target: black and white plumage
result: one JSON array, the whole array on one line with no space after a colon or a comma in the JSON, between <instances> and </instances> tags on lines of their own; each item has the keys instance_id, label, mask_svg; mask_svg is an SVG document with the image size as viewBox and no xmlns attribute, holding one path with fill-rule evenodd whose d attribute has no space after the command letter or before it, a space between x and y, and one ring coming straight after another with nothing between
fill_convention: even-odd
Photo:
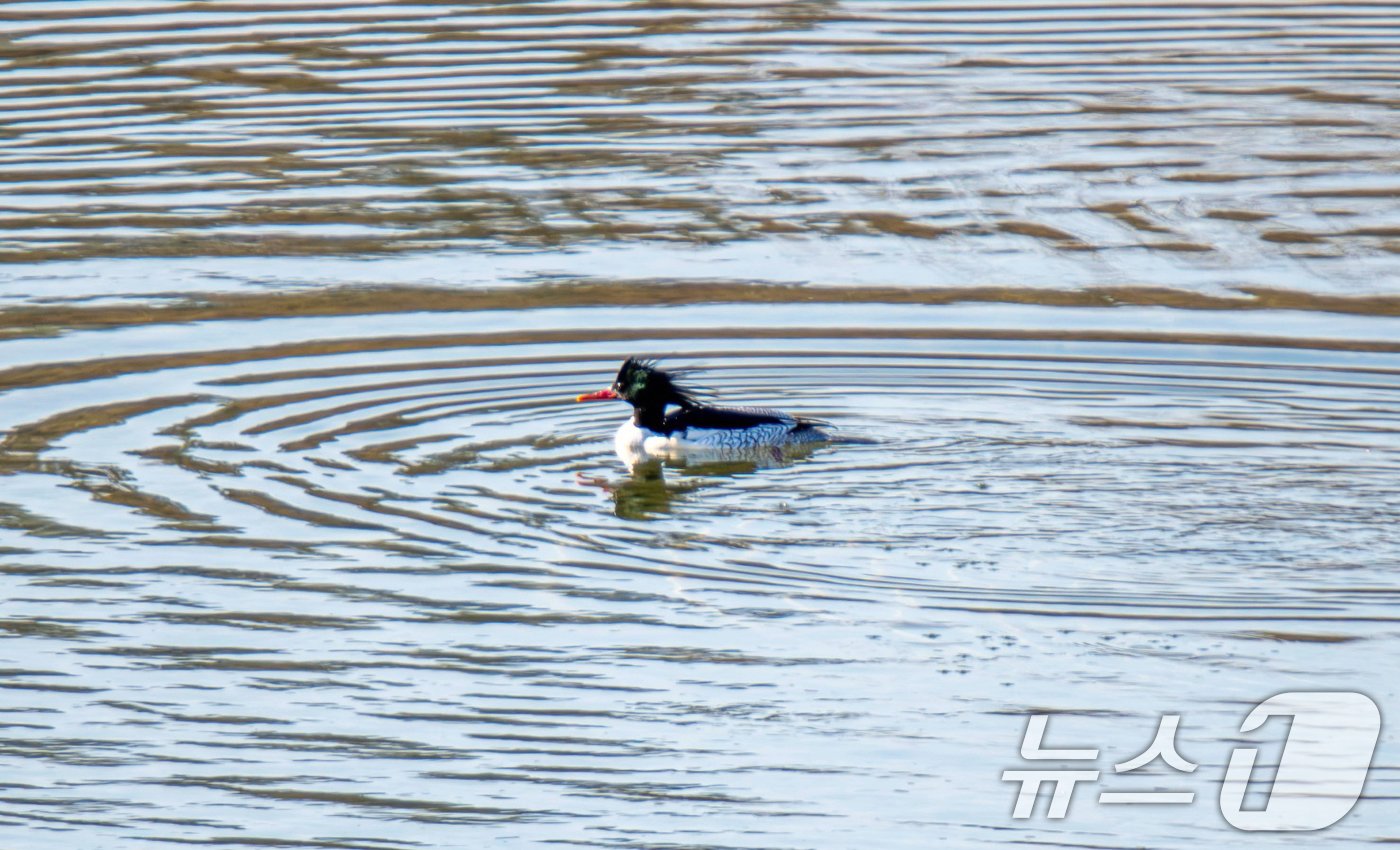
<instances>
[{"instance_id":1,"label":"black and white plumage","mask_svg":"<svg viewBox=\"0 0 1400 850\"><path fill-rule=\"evenodd\" d=\"M649 458L662 458L701 453L769 449L828 440L821 421L794 416L775 409L752 407L724 407L703 403L694 392L679 384L677 373L661 369L653 362L630 357L621 367L613 384L607 389L578 396L579 401L618 399L628 401L634 407L633 416L619 428L615 438L615 449L625 461L632 463Z\"/></svg>"}]
</instances>

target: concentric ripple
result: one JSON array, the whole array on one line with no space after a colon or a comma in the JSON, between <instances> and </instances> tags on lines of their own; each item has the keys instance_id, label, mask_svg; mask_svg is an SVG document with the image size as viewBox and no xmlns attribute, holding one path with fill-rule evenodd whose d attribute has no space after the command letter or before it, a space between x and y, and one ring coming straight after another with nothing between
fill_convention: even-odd
<instances>
[{"instance_id":1,"label":"concentric ripple","mask_svg":"<svg viewBox=\"0 0 1400 850\"><path fill-rule=\"evenodd\" d=\"M0 848L194 847L360 849L598 847L619 850L925 850L929 847L1297 847L1297 837L1229 831L1214 799L1247 708L1282 690L1364 690L1393 722L1400 633L1400 315L1395 144L1400 14L1380 0L1081 4L862 0L460 3L357 0L38 0L0 5ZM633 353L698 367L717 396L831 419L842 440L784 460L627 470L609 439L626 408L572 403ZM1028 712L1053 712L1053 746L1100 746L1100 769L1140 753L1163 712L1182 714L1179 748L1200 770L1135 777L1147 786L1197 791L1194 806L1095 807L1085 788L1065 821L1012 821L1010 784ZM1397 842L1397 724L1387 722L1364 800L1322 840L1359 847Z\"/></svg>"},{"instance_id":2,"label":"concentric ripple","mask_svg":"<svg viewBox=\"0 0 1400 850\"><path fill-rule=\"evenodd\" d=\"M4 445L9 468L67 476L66 498L46 506L53 516L85 518L64 540L143 550L249 546L307 555L355 560L377 551L387 564L468 561L563 578L615 569L747 584L772 589L907 596L911 604L1104 614L1131 608L1150 616L1214 617L1226 606L1242 617L1334 618L1362 614L1375 599L1300 586L1260 599L1250 569L1314 567L1390 545L1397 412L1395 354L1276 349L1235 338L1227 346L1114 341L1111 330L1082 331L1063 340L979 339L966 329L889 327L862 337L815 328L785 332L694 326L621 344L549 327L513 331L508 346L468 335L350 338L86 362L67 367L109 373L74 390L58 365L47 370L56 384L15 393L20 406L58 404L14 428ZM705 365L704 380L719 397L741 403L772 403L834 420L845 439L776 469L739 466L628 470L611 454L609 436L627 408L572 404L573 394L606 382L620 358L638 352L676 352L676 365ZM1351 499L1340 509L1330 490L1341 467ZM1326 553L1297 562L1318 534L1330 540ZM1183 571L1208 570L1208 588L1181 581ZM548 322L548 317L520 314L500 321Z\"/></svg>"},{"instance_id":3,"label":"concentric ripple","mask_svg":"<svg viewBox=\"0 0 1400 850\"><path fill-rule=\"evenodd\" d=\"M787 847L790 833L853 845L872 815L890 824L881 845L914 847L934 829L983 844L986 806L1030 706L1098 719L1082 733L1126 749L1140 743L1141 705L1193 700L1192 755L1217 770L1237 708L1313 665L1336 684L1372 688L1398 627L1400 360L1391 317L1279 310L1190 310L1174 332L1158 307L1076 308L997 303L791 303L599 306L221 320L188 307L120 326L121 305L70 308L69 333L19 336L3 343L5 577L20 615L0 621L19 653L4 674L0 762L69 779L11 789L0 816L33 827L172 842L365 848L473 845L481 839L633 847L632 833L679 839L701 818L715 846ZM703 382L726 401L771 404L833 420L843 439L778 463L625 468L610 448L625 406L573 404L635 352L705 367ZM1209 835L1217 827L1139 818L1135 827L1167 838ZM1067 845L1106 827L1093 821L1056 828ZM950 761L991 785L950 787ZM892 787L916 788L920 807L912 817ZM1380 777L1367 804L1383 806L1390 780Z\"/></svg>"}]
</instances>

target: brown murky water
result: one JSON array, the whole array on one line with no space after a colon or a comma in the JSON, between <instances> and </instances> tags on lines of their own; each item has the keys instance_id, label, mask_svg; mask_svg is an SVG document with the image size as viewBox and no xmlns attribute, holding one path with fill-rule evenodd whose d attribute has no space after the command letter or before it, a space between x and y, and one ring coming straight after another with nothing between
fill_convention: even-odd
<instances>
[{"instance_id":1,"label":"brown murky water","mask_svg":"<svg viewBox=\"0 0 1400 850\"><path fill-rule=\"evenodd\" d=\"M1287 836L1233 833L1216 810L1217 787L1246 709L1280 690L1362 689L1393 715L1400 632L1400 120L1400 13L1393 4L685 3L63 3L0 3L0 842L7 848L201 845L366 848L533 846L763 848L981 846L1286 846ZM610 452L620 408L571 403L638 351L709 366L705 381L726 397L825 417L854 439L775 466L626 470ZM1150 785L1197 790L1194 806L1097 807L1087 792L1064 821L1012 821L1013 769L1028 711L1055 711L1055 744L1101 746L1106 764L1140 753L1164 711L1184 714L1180 743L1197 774L1154 773ZM1396 735L1386 731L1364 801L1326 841L1398 841Z\"/></svg>"}]
</instances>

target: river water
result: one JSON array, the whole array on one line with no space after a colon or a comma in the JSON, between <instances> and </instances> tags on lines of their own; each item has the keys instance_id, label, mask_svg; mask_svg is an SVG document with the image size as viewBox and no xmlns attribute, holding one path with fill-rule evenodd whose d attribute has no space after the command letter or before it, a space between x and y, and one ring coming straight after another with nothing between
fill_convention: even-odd
<instances>
[{"instance_id":1,"label":"river water","mask_svg":"<svg viewBox=\"0 0 1400 850\"><path fill-rule=\"evenodd\" d=\"M1249 707L1282 690L1361 690L1393 715L1400 634L1400 120L1400 10L1390 3L1112 4L853 2L189 2L53 0L0 4L0 830L4 847L422 847L789 848L1293 846L1297 836L1233 832L1217 807L1220 782ZM621 406L573 404L635 353L704 368L702 381L725 400L778 406L833 421L844 441L777 462L628 470L611 452ZM1100 806L1086 785L1063 820L1011 818L1022 735L1031 713L1053 714L1047 745L1101 747L1102 789L1195 790L1191 806ZM1362 802L1323 839L1337 845L1400 841L1400 757L1387 727ZM1115 777L1110 766L1144 750L1164 712L1182 715L1178 748L1199 770Z\"/></svg>"}]
</instances>

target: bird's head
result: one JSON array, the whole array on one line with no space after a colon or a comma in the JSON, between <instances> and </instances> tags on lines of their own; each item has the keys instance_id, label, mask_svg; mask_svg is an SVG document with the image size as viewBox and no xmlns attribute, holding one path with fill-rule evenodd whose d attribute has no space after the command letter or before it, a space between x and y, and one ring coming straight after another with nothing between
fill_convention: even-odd
<instances>
[{"instance_id":1,"label":"bird's head","mask_svg":"<svg viewBox=\"0 0 1400 850\"><path fill-rule=\"evenodd\" d=\"M677 405L688 408L697 404L694 394L679 383L676 373L662 369L652 360L630 357L621 366L614 381L608 388L577 396L577 401L588 401L621 399L639 408L663 408L667 405Z\"/></svg>"}]
</instances>

